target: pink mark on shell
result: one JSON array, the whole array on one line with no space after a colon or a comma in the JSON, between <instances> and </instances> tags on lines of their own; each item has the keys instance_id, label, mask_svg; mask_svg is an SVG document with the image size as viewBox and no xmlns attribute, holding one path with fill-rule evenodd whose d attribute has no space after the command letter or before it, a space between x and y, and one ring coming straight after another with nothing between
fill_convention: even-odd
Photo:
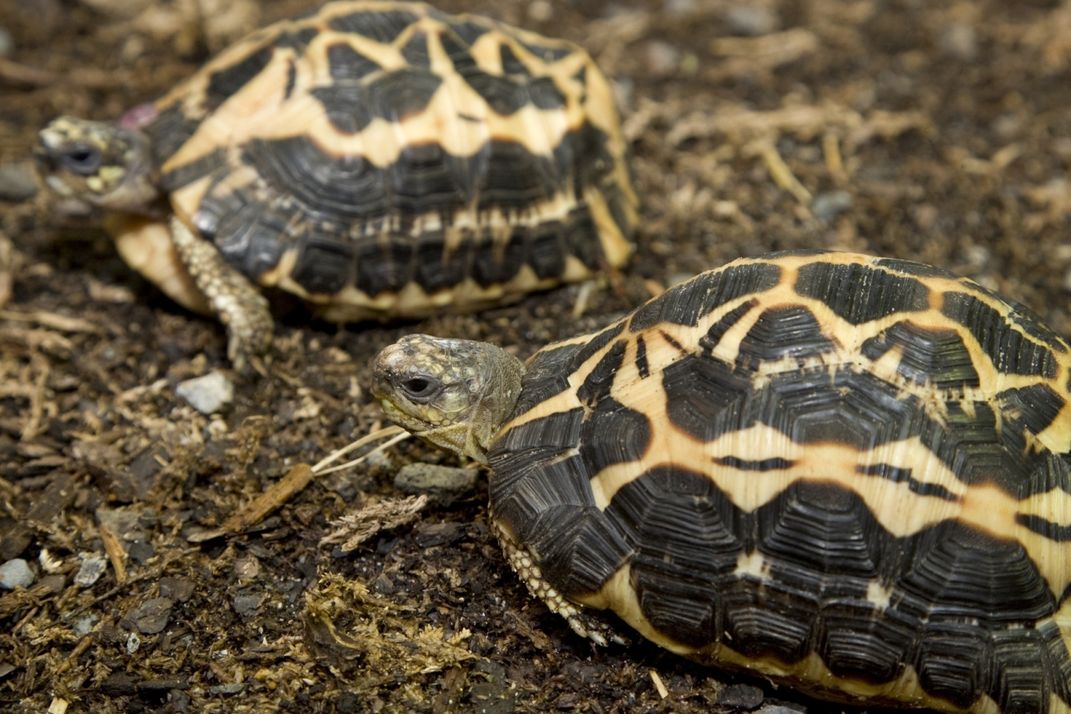
<instances>
[{"instance_id":1,"label":"pink mark on shell","mask_svg":"<svg viewBox=\"0 0 1071 714\"><path fill-rule=\"evenodd\" d=\"M122 128L131 129L139 129L150 123L159 115L156 106L152 103L143 103L132 108L123 114L119 120L119 124Z\"/></svg>"}]
</instances>

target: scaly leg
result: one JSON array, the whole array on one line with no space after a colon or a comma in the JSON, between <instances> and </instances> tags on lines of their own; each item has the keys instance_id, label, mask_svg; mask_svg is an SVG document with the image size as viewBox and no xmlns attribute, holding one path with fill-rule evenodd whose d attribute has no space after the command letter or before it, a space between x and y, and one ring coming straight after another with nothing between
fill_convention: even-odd
<instances>
[{"instance_id":1,"label":"scaly leg","mask_svg":"<svg viewBox=\"0 0 1071 714\"><path fill-rule=\"evenodd\" d=\"M266 352L271 342L274 325L267 300L250 280L225 261L214 245L198 236L177 217L172 217L170 224L172 239L181 259L197 286L207 299L212 310L224 324L228 332L228 356L236 369L243 370L250 359Z\"/></svg>"},{"instance_id":2,"label":"scaly leg","mask_svg":"<svg viewBox=\"0 0 1071 714\"><path fill-rule=\"evenodd\" d=\"M627 645L628 639L617 632L609 618L604 618L596 611L585 609L569 601L544 579L538 564L527 549L519 545L497 524L493 524L508 561L533 595L544 602L550 610L562 616L574 632L599 644L604 646L611 642Z\"/></svg>"}]
</instances>

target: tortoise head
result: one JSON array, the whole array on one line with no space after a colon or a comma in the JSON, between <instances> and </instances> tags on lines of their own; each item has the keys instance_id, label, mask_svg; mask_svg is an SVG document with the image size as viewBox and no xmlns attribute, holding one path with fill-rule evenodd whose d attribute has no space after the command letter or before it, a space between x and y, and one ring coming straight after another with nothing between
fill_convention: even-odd
<instances>
[{"instance_id":1,"label":"tortoise head","mask_svg":"<svg viewBox=\"0 0 1071 714\"><path fill-rule=\"evenodd\" d=\"M521 361L492 344L465 340L439 338L426 335L409 335L382 350L374 360L372 393L381 403L389 419L428 441L486 464L490 444L515 407L520 393L524 367Z\"/></svg>"},{"instance_id":2,"label":"tortoise head","mask_svg":"<svg viewBox=\"0 0 1071 714\"><path fill-rule=\"evenodd\" d=\"M56 194L109 209L139 212L146 210L160 193L153 182L152 164L148 137L139 131L112 124L59 116L39 132L34 154L44 180Z\"/></svg>"}]
</instances>

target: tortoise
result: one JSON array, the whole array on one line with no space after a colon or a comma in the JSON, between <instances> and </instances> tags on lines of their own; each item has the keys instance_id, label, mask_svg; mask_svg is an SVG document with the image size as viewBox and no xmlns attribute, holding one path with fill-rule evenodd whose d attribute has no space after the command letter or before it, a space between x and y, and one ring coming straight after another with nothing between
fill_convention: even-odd
<instances>
[{"instance_id":1,"label":"tortoise","mask_svg":"<svg viewBox=\"0 0 1071 714\"><path fill-rule=\"evenodd\" d=\"M617 631L605 608L657 645L713 666L750 671L824 699L873 705L979 712L1069 712L1071 707L1071 359L1068 345L1025 308L938 267L850 253L808 251L737 260L670 289L600 331L548 345L524 362L490 344L412 334L379 352L373 367L373 392L390 418L426 440L490 465L490 516L510 563L532 591L577 632L603 642Z\"/></svg>"},{"instance_id":2,"label":"tortoise","mask_svg":"<svg viewBox=\"0 0 1071 714\"><path fill-rule=\"evenodd\" d=\"M40 132L36 153L47 183L56 193L102 207L122 258L179 303L198 312L217 315L229 330L229 355L235 363L267 348L273 328L267 302L255 285L280 288L307 300L328 321L424 316L442 310L473 310L624 264L630 253L637 203L626 163L626 147L608 80L582 48L472 15L447 15L419 2L330 2L311 14L263 28L230 47L155 103L131 110L117 124L59 117Z\"/></svg>"}]
</instances>

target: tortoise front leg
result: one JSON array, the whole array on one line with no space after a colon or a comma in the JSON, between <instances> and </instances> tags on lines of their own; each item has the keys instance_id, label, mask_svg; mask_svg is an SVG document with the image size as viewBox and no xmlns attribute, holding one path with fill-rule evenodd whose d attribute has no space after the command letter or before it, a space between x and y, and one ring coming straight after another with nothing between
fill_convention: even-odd
<instances>
[{"instance_id":1,"label":"tortoise front leg","mask_svg":"<svg viewBox=\"0 0 1071 714\"><path fill-rule=\"evenodd\" d=\"M517 544L504 529L497 524L493 524L509 563L525 584L532 595L543 601L551 611L563 617L574 632L600 645L606 645L610 642L621 644L628 644L628 638L620 634L609 619L597 612L575 604L567 599L543 578L540 567L528 549Z\"/></svg>"},{"instance_id":2,"label":"tortoise front leg","mask_svg":"<svg viewBox=\"0 0 1071 714\"><path fill-rule=\"evenodd\" d=\"M208 302L211 309L226 327L228 332L228 357L236 369L243 370L251 358L265 353L270 345L274 325L267 301L251 281L225 261L215 246L197 235L177 217L172 217L170 223L172 240L185 267Z\"/></svg>"}]
</instances>

